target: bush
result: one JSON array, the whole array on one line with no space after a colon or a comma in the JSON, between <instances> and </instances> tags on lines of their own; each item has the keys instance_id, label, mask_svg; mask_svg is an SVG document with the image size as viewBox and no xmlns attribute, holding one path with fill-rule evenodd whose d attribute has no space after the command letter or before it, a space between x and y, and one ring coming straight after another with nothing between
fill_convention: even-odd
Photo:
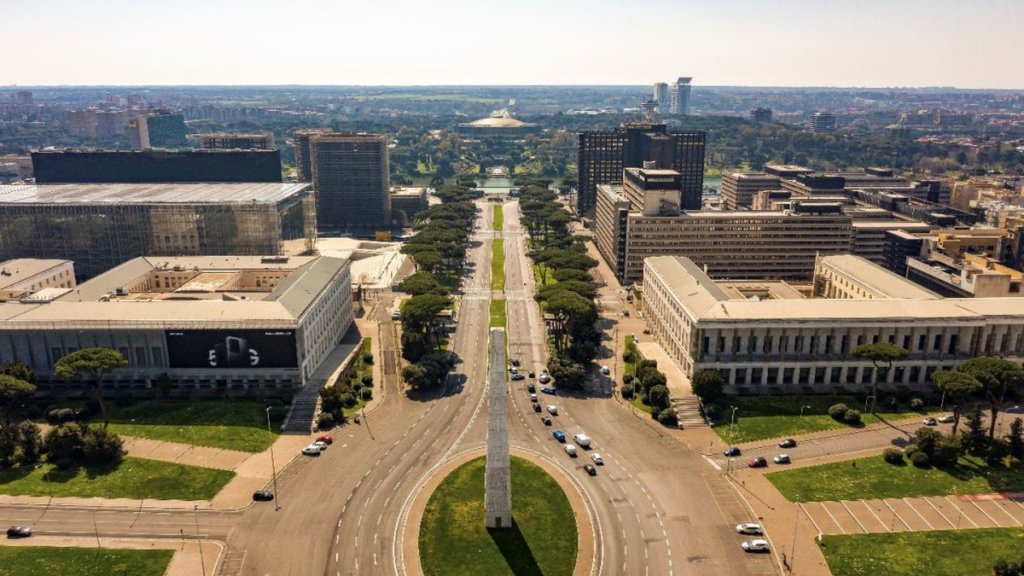
<instances>
[{"instance_id":1,"label":"bush","mask_svg":"<svg viewBox=\"0 0 1024 576\"><path fill-rule=\"evenodd\" d=\"M632 384L635 378L632 374L624 373L622 376L622 383L625 384Z\"/></svg>"},{"instance_id":2,"label":"bush","mask_svg":"<svg viewBox=\"0 0 1024 576\"><path fill-rule=\"evenodd\" d=\"M122 391L117 394L115 400L115 404L119 407L129 407L135 404L135 399L130 391Z\"/></svg>"},{"instance_id":3,"label":"bush","mask_svg":"<svg viewBox=\"0 0 1024 576\"><path fill-rule=\"evenodd\" d=\"M652 387L648 391L649 402L652 406L656 406L663 409L668 408L670 400L669 396L669 392L666 386L661 385Z\"/></svg>"},{"instance_id":4,"label":"bush","mask_svg":"<svg viewBox=\"0 0 1024 576\"><path fill-rule=\"evenodd\" d=\"M903 451L904 455L908 458L912 458L914 454L920 451L920 448L915 444L909 444Z\"/></svg>"},{"instance_id":5,"label":"bush","mask_svg":"<svg viewBox=\"0 0 1024 576\"><path fill-rule=\"evenodd\" d=\"M365 401L372 400L373 392L372 388L363 388L360 392L360 398Z\"/></svg>"},{"instance_id":6,"label":"bush","mask_svg":"<svg viewBox=\"0 0 1024 576\"><path fill-rule=\"evenodd\" d=\"M722 410L721 406L715 403L709 403L704 405L704 409L705 415L708 419L716 419L722 414Z\"/></svg>"},{"instance_id":7,"label":"bush","mask_svg":"<svg viewBox=\"0 0 1024 576\"><path fill-rule=\"evenodd\" d=\"M691 383L691 388L694 394L698 396L703 400L713 400L721 397L723 393L723 389L725 385L725 381L721 375L717 370L703 369L694 373Z\"/></svg>"},{"instance_id":8,"label":"bush","mask_svg":"<svg viewBox=\"0 0 1024 576\"><path fill-rule=\"evenodd\" d=\"M322 412L317 419L317 424L318 430L329 430L335 426L335 420L333 415L329 412Z\"/></svg>"},{"instance_id":9,"label":"bush","mask_svg":"<svg viewBox=\"0 0 1024 576\"><path fill-rule=\"evenodd\" d=\"M1021 572L1022 566L1014 562L1003 560L998 560L993 566L993 576L1018 576Z\"/></svg>"},{"instance_id":10,"label":"bush","mask_svg":"<svg viewBox=\"0 0 1024 576\"><path fill-rule=\"evenodd\" d=\"M622 357L624 361L628 363L632 363L636 361L636 357L635 353L631 350L628 349L623 352Z\"/></svg>"},{"instance_id":11,"label":"bush","mask_svg":"<svg viewBox=\"0 0 1024 576\"><path fill-rule=\"evenodd\" d=\"M362 359L365 364L372 365L374 360L374 358L372 352L367 352L363 354Z\"/></svg>"},{"instance_id":12,"label":"bush","mask_svg":"<svg viewBox=\"0 0 1024 576\"><path fill-rule=\"evenodd\" d=\"M828 409L829 416L836 420L841 420L845 419L846 414L849 409L846 404L841 403L833 405Z\"/></svg>"},{"instance_id":13,"label":"bush","mask_svg":"<svg viewBox=\"0 0 1024 576\"><path fill-rule=\"evenodd\" d=\"M1006 440L999 438L994 438L989 444L986 456L986 460L990 465L994 465L1004 463L1005 459L1010 455L1010 445Z\"/></svg>"},{"instance_id":14,"label":"bush","mask_svg":"<svg viewBox=\"0 0 1024 576\"><path fill-rule=\"evenodd\" d=\"M894 464L902 464L904 461L904 456L903 451L898 448L890 447L883 450L883 458L887 463Z\"/></svg>"},{"instance_id":15,"label":"bush","mask_svg":"<svg viewBox=\"0 0 1024 576\"><path fill-rule=\"evenodd\" d=\"M960 453L960 445L958 440L950 436L942 435L935 441L933 451L931 458L933 464L939 467L949 467L953 466L957 463Z\"/></svg>"},{"instance_id":16,"label":"bush","mask_svg":"<svg viewBox=\"0 0 1024 576\"><path fill-rule=\"evenodd\" d=\"M373 387L373 378L372 374L368 373L368 374L363 375L360 381L363 386L369 387Z\"/></svg>"},{"instance_id":17,"label":"bush","mask_svg":"<svg viewBox=\"0 0 1024 576\"><path fill-rule=\"evenodd\" d=\"M922 451L917 451L910 457L911 463L916 467L920 468L924 468L928 467L930 463L930 459L927 454Z\"/></svg>"},{"instance_id":18,"label":"bush","mask_svg":"<svg viewBox=\"0 0 1024 576\"><path fill-rule=\"evenodd\" d=\"M911 398L910 405L911 409L918 411L924 408L925 402L920 398Z\"/></svg>"},{"instance_id":19,"label":"bush","mask_svg":"<svg viewBox=\"0 0 1024 576\"><path fill-rule=\"evenodd\" d=\"M622 398L628 400L634 398L634 388L632 384L623 384L620 390Z\"/></svg>"},{"instance_id":20,"label":"bush","mask_svg":"<svg viewBox=\"0 0 1024 576\"><path fill-rule=\"evenodd\" d=\"M74 410L70 408L52 408L47 411L46 416L47 422L53 425L57 425L75 421L76 418L76 414Z\"/></svg>"},{"instance_id":21,"label":"bush","mask_svg":"<svg viewBox=\"0 0 1024 576\"><path fill-rule=\"evenodd\" d=\"M678 420L676 412L672 408L668 408L661 411L658 416L658 420L662 425L670 427L674 427L678 426Z\"/></svg>"},{"instance_id":22,"label":"bush","mask_svg":"<svg viewBox=\"0 0 1024 576\"><path fill-rule=\"evenodd\" d=\"M661 412L661 409L657 407L652 407L651 411L651 415L652 419L657 420L658 420Z\"/></svg>"},{"instance_id":23,"label":"bush","mask_svg":"<svg viewBox=\"0 0 1024 576\"><path fill-rule=\"evenodd\" d=\"M67 468L82 464L115 464L120 462L124 454L123 444L120 438L114 433L102 428L92 429L81 423L65 423L51 429L46 435L45 444L49 461L62 468Z\"/></svg>"},{"instance_id":24,"label":"bush","mask_svg":"<svg viewBox=\"0 0 1024 576\"><path fill-rule=\"evenodd\" d=\"M103 428L92 428L84 435L83 457L86 464L118 464L125 454L122 442L118 435Z\"/></svg>"},{"instance_id":25,"label":"bush","mask_svg":"<svg viewBox=\"0 0 1024 576\"><path fill-rule=\"evenodd\" d=\"M861 424L861 412L855 409L850 409L845 412L843 419L845 423L852 425Z\"/></svg>"},{"instance_id":26,"label":"bush","mask_svg":"<svg viewBox=\"0 0 1024 576\"><path fill-rule=\"evenodd\" d=\"M352 393L343 393L339 396L339 400L344 407L350 408L356 405L358 401Z\"/></svg>"},{"instance_id":27,"label":"bush","mask_svg":"<svg viewBox=\"0 0 1024 576\"><path fill-rule=\"evenodd\" d=\"M19 424L17 428L20 439L21 453L20 460L21 464L35 464L40 458L43 448L43 442L40 427L33 422L28 421L24 421Z\"/></svg>"}]
</instances>

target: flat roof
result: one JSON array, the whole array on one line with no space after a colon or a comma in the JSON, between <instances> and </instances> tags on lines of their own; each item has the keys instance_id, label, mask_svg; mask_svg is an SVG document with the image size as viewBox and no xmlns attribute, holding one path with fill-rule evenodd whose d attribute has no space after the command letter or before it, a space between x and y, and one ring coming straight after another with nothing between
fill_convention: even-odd
<instances>
[{"instance_id":1,"label":"flat roof","mask_svg":"<svg viewBox=\"0 0 1024 576\"><path fill-rule=\"evenodd\" d=\"M17 284L26 279L69 262L68 260L56 259L39 259L24 258L8 260L0 263L0 289L6 288Z\"/></svg>"},{"instance_id":2,"label":"flat roof","mask_svg":"<svg viewBox=\"0 0 1024 576\"><path fill-rule=\"evenodd\" d=\"M922 231L928 231L932 229L932 226L926 223L918 221L884 220L854 220L851 225L856 229L876 229L891 230L904 229Z\"/></svg>"},{"instance_id":3,"label":"flat roof","mask_svg":"<svg viewBox=\"0 0 1024 576\"><path fill-rule=\"evenodd\" d=\"M938 295L864 258L849 254L843 254L822 257L818 260L823 264L828 265L848 275L876 293L880 297L891 299L919 299L930 300L939 299Z\"/></svg>"},{"instance_id":4,"label":"flat roof","mask_svg":"<svg viewBox=\"0 0 1024 576\"><path fill-rule=\"evenodd\" d=\"M111 184L33 184L0 186L0 204L196 204L241 203L275 203L310 189L312 185L308 183L115 183Z\"/></svg>"}]
</instances>

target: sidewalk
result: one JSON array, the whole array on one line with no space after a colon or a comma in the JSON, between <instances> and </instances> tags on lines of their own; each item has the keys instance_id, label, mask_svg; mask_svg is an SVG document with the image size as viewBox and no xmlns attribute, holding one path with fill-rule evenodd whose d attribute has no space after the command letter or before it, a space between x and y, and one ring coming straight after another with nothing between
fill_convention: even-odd
<instances>
[{"instance_id":1,"label":"sidewalk","mask_svg":"<svg viewBox=\"0 0 1024 576\"><path fill-rule=\"evenodd\" d=\"M198 573L210 576L214 574L220 556L223 550L223 543L211 540L203 540L201 543L195 540L149 540L118 538L101 538L99 540L99 547L105 549L174 550L174 554L168 566L165 576L194 576ZM9 546L42 547L73 547L96 550L98 541L94 538L76 537L37 536L29 539L0 541L0 545ZM202 551L202 559L200 559L200 547Z\"/></svg>"},{"instance_id":2,"label":"sidewalk","mask_svg":"<svg viewBox=\"0 0 1024 576\"><path fill-rule=\"evenodd\" d=\"M252 453L192 445L167 441L162 441L126 436L122 436L124 447L128 456L195 466L225 470L234 470L243 462L252 456Z\"/></svg>"}]
</instances>

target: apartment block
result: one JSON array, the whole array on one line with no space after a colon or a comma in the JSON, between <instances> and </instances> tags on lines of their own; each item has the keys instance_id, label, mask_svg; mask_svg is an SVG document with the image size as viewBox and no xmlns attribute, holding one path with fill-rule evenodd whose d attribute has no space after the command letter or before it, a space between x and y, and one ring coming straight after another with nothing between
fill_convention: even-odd
<instances>
[{"instance_id":1,"label":"apartment block","mask_svg":"<svg viewBox=\"0 0 1024 576\"><path fill-rule=\"evenodd\" d=\"M386 136L379 134L330 134L312 135L310 143L313 187L317 205L317 226L320 234L330 236L345 234L372 235L376 232L391 230L391 209L388 140Z\"/></svg>"},{"instance_id":2,"label":"apartment block","mask_svg":"<svg viewBox=\"0 0 1024 576\"><path fill-rule=\"evenodd\" d=\"M730 210L751 209L756 195L763 190L779 190L781 181L779 177L765 172L730 172L723 175L721 188L724 208Z\"/></svg>"}]
</instances>

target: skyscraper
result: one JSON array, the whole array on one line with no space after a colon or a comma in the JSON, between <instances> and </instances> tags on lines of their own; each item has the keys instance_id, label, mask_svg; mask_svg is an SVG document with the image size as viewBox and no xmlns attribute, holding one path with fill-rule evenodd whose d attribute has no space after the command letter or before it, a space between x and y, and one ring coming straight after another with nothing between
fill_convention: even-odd
<instances>
[{"instance_id":1,"label":"skyscraper","mask_svg":"<svg viewBox=\"0 0 1024 576\"><path fill-rule=\"evenodd\" d=\"M312 158L310 144L311 138L316 135L329 133L329 130L319 129L307 129L294 131L295 162L297 179L301 182L311 182L313 174L312 169Z\"/></svg>"},{"instance_id":2,"label":"skyscraper","mask_svg":"<svg viewBox=\"0 0 1024 576\"><path fill-rule=\"evenodd\" d=\"M677 81L672 87L672 100L671 113L678 115L689 115L690 105L691 77L679 77Z\"/></svg>"},{"instance_id":3,"label":"skyscraper","mask_svg":"<svg viewBox=\"0 0 1024 576\"><path fill-rule=\"evenodd\" d=\"M658 113L668 113L670 110L670 103L669 88L668 83L660 82L654 84L653 87L652 99L657 103Z\"/></svg>"},{"instance_id":4,"label":"skyscraper","mask_svg":"<svg viewBox=\"0 0 1024 576\"><path fill-rule=\"evenodd\" d=\"M705 145L705 132L668 132L666 124L630 124L609 132L581 132L578 138L578 182L577 212L587 214L595 206L597 185L621 182L624 168L642 168L645 161L654 161L656 168L676 170L681 176L682 208L686 210L700 209L703 189L703 176Z\"/></svg>"},{"instance_id":5,"label":"skyscraper","mask_svg":"<svg viewBox=\"0 0 1024 576\"><path fill-rule=\"evenodd\" d=\"M750 119L755 122L771 122L773 113L772 108L758 107L750 110Z\"/></svg>"},{"instance_id":6,"label":"skyscraper","mask_svg":"<svg viewBox=\"0 0 1024 576\"><path fill-rule=\"evenodd\" d=\"M153 113L142 114L129 122L128 129L132 144L136 149L143 150L151 148L179 148L187 145L185 121L183 114L162 111Z\"/></svg>"},{"instance_id":7,"label":"skyscraper","mask_svg":"<svg viewBox=\"0 0 1024 576\"><path fill-rule=\"evenodd\" d=\"M835 114L828 112L815 112L812 116L810 126L812 132L815 133L829 132L835 130L836 126L836 118Z\"/></svg>"},{"instance_id":8,"label":"skyscraper","mask_svg":"<svg viewBox=\"0 0 1024 576\"><path fill-rule=\"evenodd\" d=\"M331 133L313 135L310 139L312 180L316 198L318 230L320 234L326 236L343 234L370 235L378 231L390 230L390 190L388 140L384 134L345 134Z\"/></svg>"}]
</instances>

